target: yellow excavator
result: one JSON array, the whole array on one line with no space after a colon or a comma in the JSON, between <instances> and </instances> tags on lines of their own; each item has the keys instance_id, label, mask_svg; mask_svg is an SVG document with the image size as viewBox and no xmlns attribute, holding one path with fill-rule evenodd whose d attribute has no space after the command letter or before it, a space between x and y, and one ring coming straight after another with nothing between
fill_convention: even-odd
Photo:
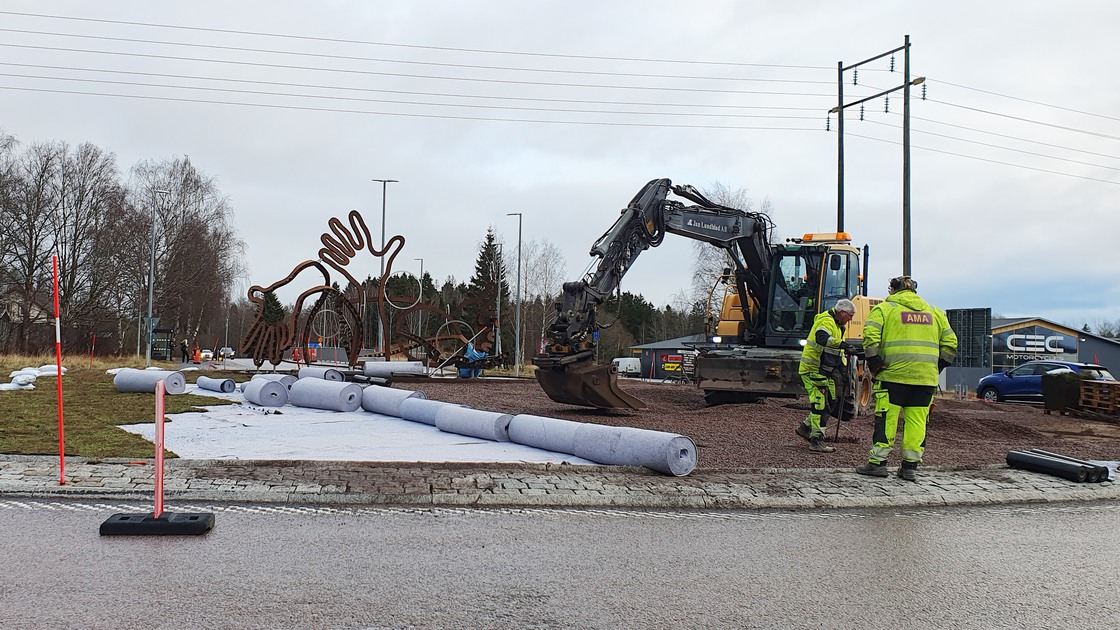
<instances>
[{"instance_id":1,"label":"yellow excavator","mask_svg":"<svg viewBox=\"0 0 1120 630\"><path fill-rule=\"evenodd\" d=\"M859 343L869 309L881 300L866 297L859 251L844 232L808 234L781 244L770 243L774 226L769 216L715 204L690 185L673 185L669 179L655 179L646 184L622 211L614 225L593 244L590 253L601 260L579 281L565 283L555 306L556 318L545 333L545 350L533 359L537 381L550 398L560 403L603 408L644 409L644 402L620 389L614 367L595 363L597 337L596 308L613 292L641 252L660 244L668 232L704 242L724 250L732 264L721 279L726 291L719 320L709 332L709 342L696 344L695 379L709 405L756 401L764 397L795 397L804 393L798 372L802 345L817 314L844 298L852 300L858 311L846 330L846 338ZM848 418L871 410L870 376L859 355L848 361L844 416Z\"/></svg>"}]
</instances>

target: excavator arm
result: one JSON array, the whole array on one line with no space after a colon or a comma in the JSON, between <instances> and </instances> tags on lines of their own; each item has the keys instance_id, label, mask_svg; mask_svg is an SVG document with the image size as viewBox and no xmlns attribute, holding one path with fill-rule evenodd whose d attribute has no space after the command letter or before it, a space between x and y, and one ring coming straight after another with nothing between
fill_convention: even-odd
<instances>
[{"instance_id":1,"label":"excavator arm","mask_svg":"<svg viewBox=\"0 0 1120 630\"><path fill-rule=\"evenodd\" d=\"M537 380L551 399L562 403L605 408L645 408L645 403L619 389L613 366L599 366L594 363L597 338L596 308L619 287L622 278L644 250L661 244L667 232L702 241L725 250L734 266L736 286L749 317L748 330L763 325L764 315L758 305L765 302L771 257L769 243L772 225L768 216L715 204L689 185L673 185L669 179L655 179L646 184L622 211L618 219L592 246L590 254L600 260L580 281L565 283L556 304L556 319L546 332L546 347L534 360ZM694 203L689 205L668 197L670 193Z\"/></svg>"}]
</instances>

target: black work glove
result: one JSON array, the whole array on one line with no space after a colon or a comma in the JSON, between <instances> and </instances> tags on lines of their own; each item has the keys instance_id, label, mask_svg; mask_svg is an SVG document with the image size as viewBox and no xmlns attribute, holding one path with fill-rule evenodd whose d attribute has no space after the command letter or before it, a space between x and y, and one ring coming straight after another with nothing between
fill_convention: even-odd
<instances>
[{"instance_id":1,"label":"black work glove","mask_svg":"<svg viewBox=\"0 0 1120 630\"><path fill-rule=\"evenodd\" d=\"M840 346L841 350L850 356L853 356L859 353L861 349L854 342L848 341L843 341Z\"/></svg>"}]
</instances>

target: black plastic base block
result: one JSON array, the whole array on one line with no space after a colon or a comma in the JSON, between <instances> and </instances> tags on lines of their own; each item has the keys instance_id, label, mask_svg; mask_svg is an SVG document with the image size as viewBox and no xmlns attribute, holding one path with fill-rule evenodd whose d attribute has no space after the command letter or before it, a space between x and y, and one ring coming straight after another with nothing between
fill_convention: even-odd
<instances>
[{"instance_id":1,"label":"black plastic base block","mask_svg":"<svg viewBox=\"0 0 1120 630\"><path fill-rule=\"evenodd\" d=\"M215 518L213 513L181 513L165 512L158 518L154 518L151 513L143 514L115 514L101 524L99 532L101 536L126 535L201 535L206 533L214 526Z\"/></svg>"}]
</instances>

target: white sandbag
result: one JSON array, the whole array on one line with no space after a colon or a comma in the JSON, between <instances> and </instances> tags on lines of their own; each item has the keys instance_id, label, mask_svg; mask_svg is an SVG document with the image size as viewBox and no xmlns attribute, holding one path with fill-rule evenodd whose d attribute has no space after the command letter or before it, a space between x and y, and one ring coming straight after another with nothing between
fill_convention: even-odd
<instances>
[{"instance_id":1,"label":"white sandbag","mask_svg":"<svg viewBox=\"0 0 1120 630\"><path fill-rule=\"evenodd\" d=\"M34 385L18 385L14 383L4 383L0 385L0 391L30 390L35 389Z\"/></svg>"},{"instance_id":2,"label":"white sandbag","mask_svg":"<svg viewBox=\"0 0 1120 630\"><path fill-rule=\"evenodd\" d=\"M57 377L59 372L57 365L45 365L37 369L38 376L43 377ZM61 370L62 375L66 375L67 369L64 365Z\"/></svg>"},{"instance_id":3,"label":"white sandbag","mask_svg":"<svg viewBox=\"0 0 1120 630\"><path fill-rule=\"evenodd\" d=\"M332 368L313 366L300 368L298 373L299 379L312 378L316 378L336 382L344 382L345 378L339 370Z\"/></svg>"},{"instance_id":4,"label":"white sandbag","mask_svg":"<svg viewBox=\"0 0 1120 630\"><path fill-rule=\"evenodd\" d=\"M554 418L544 417L527 414L519 414L514 416L509 425L508 433L510 441L524 445L551 451L570 454L574 453L576 431L583 423Z\"/></svg>"},{"instance_id":5,"label":"white sandbag","mask_svg":"<svg viewBox=\"0 0 1120 630\"><path fill-rule=\"evenodd\" d=\"M37 377L39 373L38 369L30 369L24 368L22 369L13 371L9 374L9 378L13 378L20 375L29 375Z\"/></svg>"},{"instance_id":6,"label":"white sandbag","mask_svg":"<svg viewBox=\"0 0 1120 630\"><path fill-rule=\"evenodd\" d=\"M463 407L447 406L437 412L435 420L437 428L445 432L476 437L494 441L509 442L508 428L513 416L506 414Z\"/></svg>"},{"instance_id":7,"label":"white sandbag","mask_svg":"<svg viewBox=\"0 0 1120 630\"><path fill-rule=\"evenodd\" d=\"M199 376L195 384L200 388L211 391L215 391L225 393L234 393L236 386L232 379L220 379L203 376Z\"/></svg>"},{"instance_id":8,"label":"white sandbag","mask_svg":"<svg viewBox=\"0 0 1120 630\"><path fill-rule=\"evenodd\" d=\"M269 407L279 407L285 405L288 401L289 389L280 382L266 379L254 379L243 383L242 390L245 400L252 404Z\"/></svg>"},{"instance_id":9,"label":"white sandbag","mask_svg":"<svg viewBox=\"0 0 1120 630\"><path fill-rule=\"evenodd\" d=\"M279 382L283 384L286 389L290 389L292 383L296 382L297 377L293 375L285 374L267 373L269 374L254 374L251 379L260 379ZM242 383L242 391L244 391L245 383Z\"/></svg>"},{"instance_id":10,"label":"white sandbag","mask_svg":"<svg viewBox=\"0 0 1120 630\"><path fill-rule=\"evenodd\" d=\"M131 392L154 393L157 382L163 381L165 385L166 394L183 394L186 390L186 380L182 373L177 371L159 370L142 370L130 368L125 368L116 374L114 378L114 384L119 392Z\"/></svg>"},{"instance_id":11,"label":"white sandbag","mask_svg":"<svg viewBox=\"0 0 1120 630\"><path fill-rule=\"evenodd\" d=\"M440 410L448 406L470 408L465 405L459 405L417 397L409 397L400 402L398 413L399 417L411 421L436 426L436 416Z\"/></svg>"},{"instance_id":12,"label":"white sandbag","mask_svg":"<svg viewBox=\"0 0 1120 630\"><path fill-rule=\"evenodd\" d=\"M696 447L692 440L685 436L664 432L625 427L616 427L583 423L576 431L573 455L603 464L614 465L642 466L667 474L679 476L687 475L695 468L697 461Z\"/></svg>"},{"instance_id":13,"label":"white sandbag","mask_svg":"<svg viewBox=\"0 0 1120 630\"><path fill-rule=\"evenodd\" d=\"M424 374L424 368L423 363L418 361L382 361L374 362L368 361L363 364L363 374L366 376L383 377L381 378L390 377L395 374Z\"/></svg>"},{"instance_id":14,"label":"white sandbag","mask_svg":"<svg viewBox=\"0 0 1120 630\"><path fill-rule=\"evenodd\" d=\"M363 389L361 406L364 410L394 417L400 417L400 406L403 401L410 398L427 398L422 392L372 385Z\"/></svg>"},{"instance_id":15,"label":"white sandbag","mask_svg":"<svg viewBox=\"0 0 1120 630\"><path fill-rule=\"evenodd\" d=\"M360 408L362 400L362 387L356 384L329 380L321 378L310 377L298 379L291 387L289 393L289 401L294 405L301 407L347 412L353 412Z\"/></svg>"},{"instance_id":16,"label":"white sandbag","mask_svg":"<svg viewBox=\"0 0 1120 630\"><path fill-rule=\"evenodd\" d=\"M12 383L21 387L29 385L33 385L37 377L38 376L26 373L20 373L12 377Z\"/></svg>"}]
</instances>

